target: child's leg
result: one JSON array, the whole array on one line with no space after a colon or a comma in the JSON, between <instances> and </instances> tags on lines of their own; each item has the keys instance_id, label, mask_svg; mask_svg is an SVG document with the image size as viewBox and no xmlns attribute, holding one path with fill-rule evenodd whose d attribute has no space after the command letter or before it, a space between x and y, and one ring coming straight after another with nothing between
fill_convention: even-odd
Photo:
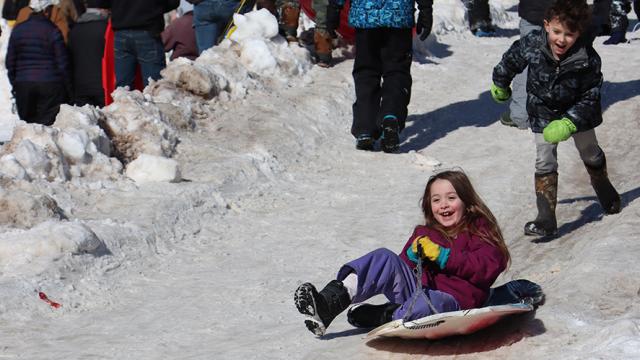
<instances>
[{"instance_id":1,"label":"child's leg","mask_svg":"<svg viewBox=\"0 0 640 360\"><path fill-rule=\"evenodd\" d=\"M538 213L536 219L525 224L524 235L548 236L557 233L557 223L555 214L555 210L557 202L558 165L557 160L557 144L551 144L546 142L540 132L535 134L536 149L535 180L535 186L536 202Z\"/></svg>"},{"instance_id":2,"label":"child's leg","mask_svg":"<svg viewBox=\"0 0 640 360\"><path fill-rule=\"evenodd\" d=\"M404 126L407 115L407 107L410 100L412 80L410 72L412 57L412 40L411 29L384 29L384 41L381 45L381 54L383 73L381 110L378 119L378 127L382 129L381 147L384 152L393 153L398 151L400 143L399 135Z\"/></svg>"},{"instance_id":3,"label":"child's leg","mask_svg":"<svg viewBox=\"0 0 640 360\"><path fill-rule=\"evenodd\" d=\"M599 201L605 212L609 214L618 213L621 207L621 201L620 196L609 180L607 169L606 158L604 153L598 144L594 129L577 133L573 135L574 142L578 150L586 168L590 176L591 184L595 191Z\"/></svg>"},{"instance_id":4,"label":"child's leg","mask_svg":"<svg viewBox=\"0 0 640 360\"><path fill-rule=\"evenodd\" d=\"M375 138L380 137L380 131L376 125L376 121L380 109L381 89L382 65L380 57L380 33L381 29L356 29L356 46L357 50L352 75L353 75L356 95L356 100L353 106L353 120L351 132L355 137L362 135L369 135Z\"/></svg>"},{"instance_id":5,"label":"child's leg","mask_svg":"<svg viewBox=\"0 0 640 360\"><path fill-rule=\"evenodd\" d=\"M382 96L380 116L378 119L380 126L384 117L388 115L392 115L399 121L400 131L404 128L404 123L406 119L411 95L412 79L410 71L412 60L412 34L411 29L386 29L387 35L381 49L382 67Z\"/></svg>"},{"instance_id":6,"label":"child's leg","mask_svg":"<svg viewBox=\"0 0 640 360\"><path fill-rule=\"evenodd\" d=\"M395 253L388 249L384 248L380 248L369 253L344 265L339 271L336 278L341 281L345 279L350 273L355 273L358 277L358 286L356 294L352 299L352 303L362 302L378 294L384 294L390 302L401 304L411 297L416 287L416 280L411 268Z\"/></svg>"},{"instance_id":7,"label":"child's leg","mask_svg":"<svg viewBox=\"0 0 640 360\"><path fill-rule=\"evenodd\" d=\"M337 279L343 280L351 273L355 273L358 278L358 287L355 295L352 299L352 303L362 302L378 294L384 294L391 303L401 305L393 312L392 319L402 318L409 309L415 291L419 291L416 286L416 278L411 268L395 253L385 248L380 248L346 264L338 272ZM460 309L457 301L450 295L441 291L428 290L429 298L437 312L454 311ZM429 315L433 312L422 295L419 295L411 312L410 319L415 319Z\"/></svg>"},{"instance_id":8,"label":"child's leg","mask_svg":"<svg viewBox=\"0 0 640 360\"><path fill-rule=\"evenodd\" d=\"M542 133L535 133L534 137L536 148L536 154L535 173L540 175L555 172L557 172L558 168L557 155L557 144L552 144L545 141Z\"/></svg>"},{"instance_id":9,"label":"child's leg","mask_svg":"<svg viewBox=\"0 0 640 360\"><path fill-rule=\"evenodd\" d=\"M604 153L599 146L594 129L576 133L572 135L573 140L582 160L586 166L595 167L601 166L604 160Z\"/></svg>"},{"instance_id":10,"label":"child's leg","mask_svg":"<svg viewBox=\"0 0 640 360\"><path fill-rule=\"evenodd\" d=\"M417 298L415 303L411 309L412 298L406 301L393 313L392 318L394 320L404 318L407 316L406 320L413 320L434 314L434 313L431 307L426 301L424 296L420 295ZM429 289L425 291L433 307L437 313L447 312L460 310L459 304L452 295L441 291ZM410 314L407 313L411 310Z\"/></svg>"}]
</instances>

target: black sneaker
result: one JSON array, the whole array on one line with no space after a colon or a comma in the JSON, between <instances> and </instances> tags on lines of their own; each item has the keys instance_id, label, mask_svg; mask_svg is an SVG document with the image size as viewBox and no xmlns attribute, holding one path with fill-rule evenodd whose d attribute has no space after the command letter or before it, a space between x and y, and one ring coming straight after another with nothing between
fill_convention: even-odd
<instances>
[{"instance_id":1,"label":"black sneaker","mask_svg":"<svg viewBox=\"0 0 640 360\"><path fill-rule=\"evenodd\" d=\"M382 325L392 320L393 312L401 305L393 303L388 303L377 305L373 305L364 303L360 303L350 308L347 314L347 320L352 326L360 328L374 328Z\"/></svg>"},{"instance_id":2,"label":"black sneaker","mask_svg":"<svg viewBox=\"0 0 640 360\"><path fill-rule=\"evenodd\" d=\"M356 138L356 149L361 150L369 151L373 151L374 147L375 141L372 136L368 135L358 135Z\"/></svg>"},{"instance_id":3,"label":"black sneaker","mask_svg":"<svg viewBox=\"0 0 640 360\"><path fill-rule=\"evenodd\" d=\"M346 309L351 303L349 295L347 290L340 281L334 280L326 285L319 293L311 283L305 283L299 286L294 295L294 301L297 308L300 313L309 317L305 321L306 328L318 336L325 335L326 329L336 316Z\"/></svg>"},{"instance_id":4,"label":"black sneaker","mask_svg":"<svg viewBox=\"0 0 640 360\"><path fill-rule=\"evenodd\" d=\"M393 116L386 116L383 122L382 126L381 149L386 153L397 153L399 150L399 124L397 118Z\"/></svg>"}]
</instances>

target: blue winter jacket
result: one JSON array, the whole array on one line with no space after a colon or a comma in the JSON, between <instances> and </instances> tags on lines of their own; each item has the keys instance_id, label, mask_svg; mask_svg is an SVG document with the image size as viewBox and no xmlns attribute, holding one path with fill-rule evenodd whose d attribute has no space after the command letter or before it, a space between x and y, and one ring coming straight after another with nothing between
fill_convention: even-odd
<instances>
[{"instance_id":1,"label":"blue winter jacket","mask_svg":"<svg viewBox=\"0 0 640 360\"><path fill-rule=\"evenodd\" d=\"M349 25L355 28L378 28L382 27L397 28L410 28L415 25L414 10L416 1L412 0L351 0L349 16ZM427 8L430 10L434 0L417 0L419 9ZM345 0L331 0L340 6L344 5Z\"/></svg>"},{"instance_id":2,"label":"blue winter jacket","mask_svg":"<svg viewBox=\"0 0 640 360\"><path fill-rule=\"evenodd\" d=\"M42 15L33 13L28 20L16 26L10 37L5 62L9 80L12 85L18 82L56 82L70 85L70 76L68 56L61 32L51 21Z\"/></svg>"}]
</instances>

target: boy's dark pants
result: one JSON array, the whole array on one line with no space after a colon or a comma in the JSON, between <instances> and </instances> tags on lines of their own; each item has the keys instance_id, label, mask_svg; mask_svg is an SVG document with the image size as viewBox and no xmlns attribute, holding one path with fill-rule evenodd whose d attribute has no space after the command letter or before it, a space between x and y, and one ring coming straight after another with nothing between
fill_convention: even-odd
<instances>
[{"instance_id":1,"label":"boy's dark pants","mask_svg":"<svg viewBox=\"0 0 640 360\"><path fill-rule=\"evenodd\" d=\"M353 122L351 132L354 136L363 135L370 135L377 139L381 134L382 120L385 115L394 115L399 121L400 131L404 128L411 91L412 80L410 70L412 59L412 29L384 28L373 28L371 29L356 29L356 54L352 73L355 85L356 101L353 105Z\"/></svg>"},{"instance_id":2,"label":"boy's dark pants","mask_svg":"<svg viewBox=\"0 0 640 360\"><path fill-rule=\"evenodd\" d=\"M67 102L67 92L63 84L52 82L19 82L14 84L15 99L19 117L28 123L37 123L45 125L53 125L61 104Z\"/></svg>"}]
</instances>

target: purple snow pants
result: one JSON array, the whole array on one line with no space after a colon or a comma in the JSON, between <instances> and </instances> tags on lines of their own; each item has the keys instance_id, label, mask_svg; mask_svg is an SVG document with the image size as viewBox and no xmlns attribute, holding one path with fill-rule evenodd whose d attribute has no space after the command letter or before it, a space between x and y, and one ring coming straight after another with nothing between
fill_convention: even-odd
<instances>
[{"instance_id":1,"label":"purple snow pants","mask_svg":"<svg viewBox=\"0 0 640 360\"><path fill-rule=\"evenodd\" d=\"M342 266L336 278L341 281L345 279L349 273L354 272L358 278L358 288L356 294L352 300L353 303L363 302L372 297L383 293L390 302L401 305L393 314L392 318L396 320L404 317L410 305L413 294L417 290L415 276L411 269L397 254L386 248L380 248ZM460 309L458 303L450 294L436 290L424 289L435 309L439 312L455 311ZM424 298L421 294L417 299L410 316L407 320L413 320L434 314Z\"/></svg>"}]
</instances>

